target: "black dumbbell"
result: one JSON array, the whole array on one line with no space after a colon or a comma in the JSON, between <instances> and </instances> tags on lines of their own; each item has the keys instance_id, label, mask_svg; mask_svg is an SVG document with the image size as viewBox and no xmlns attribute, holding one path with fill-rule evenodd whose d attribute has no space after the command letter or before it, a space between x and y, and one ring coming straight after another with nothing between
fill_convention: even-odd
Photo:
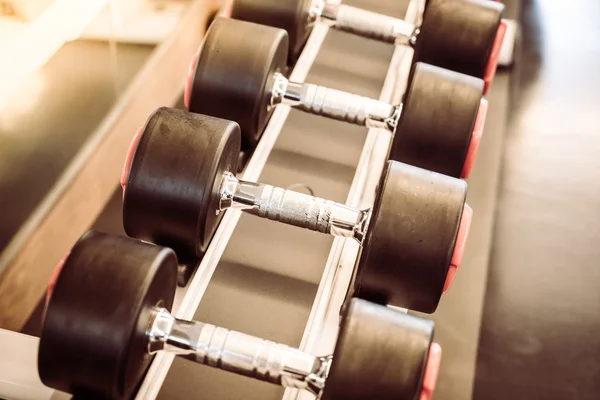
<instances>
[{"instance_id":1,"label":"black dumbbell","mask_svg":"<svg viewBox=\"0 0 600 400\"><path fill-rule=\"evenodd\" d=\"M288 81L283 74L287 49L287 34L283 30L247 22L218 17L207 32L202 47L192 62L186 92L187 106L190 111L235 121L241 125L244 150L253 149L258 142L274 107L279 104L286 104L307 112L368 127L380 127L395 133L389 158L455 177L467 177L472 164L465 161L474 159L481 131L474 130L476 120L484 121L486 107L482 103L483 80L424 64L415 65L414 75L403 105L395 106L372 99L319 86Z\"/></svg>"},{"instance_id":2,"label":"black dumbbell","mask_svg":"<svg viewBox=\"0 0 600 400\"><path fill-rule=\"evenodd\" d=\"M130 236L173 248L185 259L189 254L201 257L209 243L223 210L236 208L261 217L324 233L356 239L363 246L356 268L356 278L351 292L358 297L429 313L435 311L442 294L449 286L460 263L473 211L465 204L466 186L465 181L390 160L384 169L373 209L359 210L331 201L263 184L238 180L233 174L237 169L241 130L236 123L216 118L169 108L160 108L149 118L142 132L131 146L131 156L125 164L122 183L124 188L123 222L126 233Z\"/></svg>"},{"instance_id":3,"label":"black dumbbell","mask_svg":"<svg viewBox=\"0 0 600 400\"><path fill-rule=\"evenodd\" d=\"M38 369L41 380L45 385L73 394L78 398L130 399L155 354L164 351L188 358L199 363L282 386L307 390L323 399L429 399L433 392L441 357L441 348L433 340L433 322L412 316L364 300L352 299L341 321L336 347L332 356L318 357L284 345L201 322L176 319L169 311L173 303L177 270L177 256L169 249L122 237L88 231L77 242L64 262L55 273L56 281L51 283L38 352Z\"/></svg>"},{"instance_id":4,"label":"black dumbbell","mask_svg":"<svg viewBox=\"0 0 600 400\"><path fill-rule=\"evenodd\" d=\"M427 63L451 70L491 81L498 59L498 54L505 32L505 26L502 20L503 5L483 0L428 0L420 27L399 19L344 5L323 0L234 0L231 12L231 18L258 23L287 30L290 38L289 61L293 63L299 56L317 19L323 21L333 28L385 42L412 45L415 49L414 61Z\"/></svg>"}]
</instances>

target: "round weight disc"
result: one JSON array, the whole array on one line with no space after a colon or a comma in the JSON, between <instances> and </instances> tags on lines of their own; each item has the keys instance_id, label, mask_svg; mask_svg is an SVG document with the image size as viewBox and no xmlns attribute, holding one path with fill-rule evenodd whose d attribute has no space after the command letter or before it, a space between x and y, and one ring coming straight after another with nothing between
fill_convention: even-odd
<instances>
[{"instance_id":1,"label":"round weight disc","mask_svg":"<svg viewBox=\"0 0 600 400\"><path fill-rule=\"evenodd\" d=\"M390 159L399 161L454 177L461 177L466 158L469 151L484 87L484 82L480 79L418 62L414 67L412 79L406 94L401 114L390 151Z\"/></svg>"},{"instance_id":2,"label":"round weight disc","mask_svg":"<svg viewBox=\"0 0 600 400\"><path fill-rule=\"evenodd\" d=\"M466 185L464 181L394 161L388 161L380 182L367 233L362 248L354 281L354 295L385 304L389 304L427 313L434 312L439 302L451 263L466 197Z\"/></svg>"},{"instance_id":3,"label":"round weight disc","mask_svg":"<svg viewBox=\"0 0 600 400\"><path fill-rule=\"evenodd\" d=\"M414 62L419 61L480 78L485 78L488 63L502 16L504 6L496 2L484 0L429 0L423 18L423 22L415 46Z\"/></svg>"},{"instance_id":4,"label":"round weight disc","mask_svg":"<svg viewBox=\"0 0 600 400\"><path fill-rule=\"evenodd\" d=\"M217 18L208 30L198 56L198 60L190 93L189 110L193 112L222 118L237 122L242 130L243 149L254 148L258 142L271 113L270 100L274 74L278 72L285 73L288 45L288 40L286 31L249 22L223 18Z\"/></svg>"},{"instance_id":5,"label":"round weight disc","mask_svg":"<svg viewBox=\"0 0 600 400\"><path fill-rule=\"evenodd\" d=\"M433 337L433 321L418 318L374 303L354 298L351 302L342 320L330 370L322 397L325 400L350 400L363 399L394 400L418 400L421 393Z\"/></svg>"},{"instance_id":6,"label":"round weight disc","mask_svg":"<svg viewBox=\"0 0 600 400\"><path fill-rule=\"evenodd\" d=\"M289 59L290 63L295 62L300 54L312 30L313 25L308 23L308 11L312 0L234 0L232 8L231 18L247 21L278 28L286 30L289 36Z\"/></svg>"},{"instance_id":7,"label":"round weight disc","mask_svg":"<svg viewBox=\"0 0 600 400\"><path fill-rule=\"evenodd\" d=\"M41 380L47 386L85 398L129 399L152 359L147 352L147 339L145 333L150 321L152 307L160 303L162 307L170 309L175 294L177 271L177 258L171 250L137 241L132 239L95 232L88 232L78 241L67 258L57 279L45 313L38 354L38 369Z\"/></svg>"},{"instance_id":8,"label":"round weight disc","mask_svg":"<svg viewBox=\"0 0 600 400\"><path fill-rule=\"evenodd\" d=\"M183 260L195 256L202 256L223 215L217 212L219 199L217 195L224 173L230 171L236 173L240 150L240 133L238 124L230 121L164 107L158 109L148 120L143 130L131 161L125 185L123 212L123 222L126 233L130 236L173 248Z\"/></svg>"}]
</instances>

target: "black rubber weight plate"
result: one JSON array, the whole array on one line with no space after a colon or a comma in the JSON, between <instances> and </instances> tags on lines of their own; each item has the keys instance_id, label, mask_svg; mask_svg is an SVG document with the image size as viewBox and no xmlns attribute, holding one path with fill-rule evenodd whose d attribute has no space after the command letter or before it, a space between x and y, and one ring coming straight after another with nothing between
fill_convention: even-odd
<instances>
[{"instance_id":1,"label":"black rubber weight plate","mask_svg":"<svg viewBox=\"0 0 600 400\"><path fill-rule=\"evenodd\" d=\"M484 77L498 28L501 21L504 6L496 2L484 0L429 0L415 47L414 62L420 61L480 78Z\"/></svg>"},{"instance_id":2,"label":"black rubber weight plate","mask_svg":"<svg viewBox=\"0 0 600 400\"><path fill-rule=\"evenodd\" d=\"M163 307L170 309L175 293L177 269L176 255L170 250L123 237L94 232L88 232L82 236L69 255L56 282L46 313L41 335L38 356L38 367L40 378L45 385L85 398L103 397L113 399L125 399L129 398L149 364L151 358L147 353L145 331L148 326L151 308L161 302Z\"/></svg>"},{"instance_id":3,"label":"black rubber weight plate","mask_svg":"<svg viewBox=\"0 0 600 400\"><path fill-rule=\"evenodd\" d=\"M216 214L219 199L217 195L223 175L227 171L236 172L240 149L240 133L238 125L230 121L164 107L158 109L147 121L133 158L125 191L123 210L123 222L126 233L130 236L173 248L182 260L194 256L202 256L223 214Z\"/></svg>"},{"instance_id":4,"label":"black rubber weight plate","mask_svg":"<svg viewBox=\"0 0 600 400\"><path fill-rule=\"evenodd\" d=\"M295 62L300 54L309 35L312 30L312 25L308 24L308 11L312 0L235 0L232 7L231 18L247 21L278 28L286 30L289 36L289 59L290 63Z\"/></svg>"},{"instance_id":5,"label":"black rubber weight plate","mask_svg":"<svg viewBox=\"0 0 600 400\"><path fill-rule=\"evenodd\" d=\"M288 47L288 40L286 31L248 22L218 17L213 23L207 33L201 48L190 95L189 111L227 119L238 123L241 127L244 149L254 148L261 136L270 115L269 108L274 72L285 72Z\"/></svg>"},{"instance_id":6,"label":"black rubber weight plate","mask_svg":"<svg viewBox=\"0 0 600 400\"><path fill-rule=\"evenodd\" d=\"M323 395L323 400L362 400L367 399L390 400L414 400L419 398L424 374L433 337L433 322L419 318L363 300L353 299L347 309L348 313L342 320L330 370Z\"/></svg>"},{"instance_id":7,"label":"black rubber weight plate","mask_svg":"<svg viewBox=\"0 0 600 400\"><path fill-rule=\"evenodd\" d=\"M422 63L417 63L404 101L401 116L394 137L390 153L390 159L399 161L454 177L460 177L469 147L483 92L484 84L482 80Z\"/></svg>"},{"instance_id":8,"label":"black rubber weight plate","mask_svg":"<svg viewBox=\"0 0 600 400\"><path fill-rule=\"evenodd\" d=\"M434 312L439 302L453 253L466 195L466 185L464 181L394 161L388 161L379 184L379 192L376 198L368 230L359 260L354 283L354 295L384 304L389 304L427 313Z\"/></svg>"}]
</instances>

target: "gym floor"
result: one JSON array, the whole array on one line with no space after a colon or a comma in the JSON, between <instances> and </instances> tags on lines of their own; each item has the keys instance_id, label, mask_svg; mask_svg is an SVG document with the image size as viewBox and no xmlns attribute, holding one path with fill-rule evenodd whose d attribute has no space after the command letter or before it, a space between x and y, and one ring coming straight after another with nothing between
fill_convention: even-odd
<instances>
[{"instance_id":1,"label":"gym floor","mask_svg":"<svg viewBox=\"0 0 600 400\"><path fill-rule=\"evenodd\" d=\"M472 356L458 360L451 350L445 352L444 367L435 399L600 399L600 270L595 266L600 253L597 241L600 236L600 113L600 22L600 3L596 0L517 0L504 2L520 17L522 30L519 62L513 70L500 72L495 90L511 91L510 102L498 106L507 110L508 119L503 140L503 163L500 171L489 269L461 283L464 298L484 296L475 302L482 315L468 326L438 324L440 333L460 344L462 330L476 332ZM106 113L116 97L153 49L146 46L119 46L117 70L108 62L108 46L94 42L74 41L65 46L44 69L43 81L32 81L0 117L0 248L4 247L62 171L88 135ZM293 284L265 271L253 272L234 264L217 271L213 292L223 283L241 287L260 273L261 287L271 288L269 295L285 300L291 298L310 305L316 287L298 280ZM97 226L104 230L117 230L119 198L117 194ZM198 312L202 314L216 308L221 314L226 304L209 296ZM258 385L250 387L264 398L277 398L277 394ZM39 330L37 315L23 331L34 334ZM284 328L298 337L303 325L290 324ZM248 290L255 304L261 300L259 287ZM32 107L25 99L35 93L42 101ZM221 393L221 398L237 398L235 392ZM80 59L75 71L69 60ZM370 1L352 2L368 8ZM205 381L219 380L211 373ZM79 106L94 103L94 109ZM352 174L342 169L339 176Z\"/></svg>"},{"instance_id":2,"label":"gym floor","mask_svg":"<svg viewBox=\"0 0 600 400\"><path fill-rule=\"evenodd\" d=\"M514 83L517 90L511 106L510 122L505 139L504 167L500 186L493 251L489 269L480 338L473 398L490 400L513 398L558 399L600 399L600 272L598 268L600 228L600 115L597 110L600 105L600 24L595 16L600 15L600 2L593 0L556 1L550 0L522 0L522 53Z\"/></svg>"}]
</instances>

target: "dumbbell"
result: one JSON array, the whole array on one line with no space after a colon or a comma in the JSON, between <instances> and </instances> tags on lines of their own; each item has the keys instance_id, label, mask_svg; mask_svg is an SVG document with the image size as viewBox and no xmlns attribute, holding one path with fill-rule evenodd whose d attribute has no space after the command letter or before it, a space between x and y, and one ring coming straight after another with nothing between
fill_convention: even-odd
<instances>
[{"instance_id":1,"label":"dumbbell","mask_svg":"<svg viewBox=\"0 0 600 400\"><path fill-rule=\"evenodd\" d=\"M352 299L342 319L333 356L316 356L288 346L201 322L176 319L170 312L175 294L178 260L173 250L127 238L91 231L82 236L55 274L56 282L51 284L38 351L38 371L44 385L72 394L77 398L130 399L156 352L167 352L190 359L198 363L286 387L306 390L323 399L416 399L428 399L432 396L441 359L441 347L433 341L433 322L413 316L359 299Z\"/></svg>"},{"instance_id":2,"label":"dumbbell","mask_svg":"<svg viewBox=\"0 0 600 400\"><path fill-rule=\"evenodd\" d=\"M163 107L151 115L141 133L133 140L122 177L124 191L123 222L126 235L175 249L182 258L202 257L224 210L236 208L257 216L323 233L355 239L363 247L355 268L356 275L351 291L355 296L384 304L390 304L428 313L434 312L442 295L449 287L460 264L473 212L465 203L466 185L465 181L390 160L385 166L378 188L373 209L363 210L355 209L339 203L264 184L239 180L233 174L237 169L240 140L240 126L230 121Z\"/></svg>"},{"instance_id":3,"label":"dumbbell","mask_svg":"<svg viewBox=\"0 0 600 400\"><path fill-rule=\"evenodd\" d=\"M456 177L468 177L479 146L487 104L482 98L483 80L424 64L415 64L415 72L403 104L398 106L320 86L289 81L283 74L287 49L287 34L283 30L247 22L218 17L212 24L197 55L192 60L186 91L186 104L191 112L215 116L238 122L242 129L244 151L256 147L275 105L286 104L310 113L363 126L383 128L395 134L389 158Z\"/></svg>"},{"instance_id":4,"label":"dumbbell","mask_svg":"<svg viewBox=\"0 0 600 400\"><path fill-rule=\"evenodd\" d=\"M234 0L231 14L232 18L258 23L287 30L290 38L289 60L292 64L299 56L317 20L323 21L333 28L384 42L411 45L415 50L413 61L420 61L458 72L484 79L489 86L497 65L499 51L506 29L502 19L504 5L483 0L428 0L420 27L402 20L349 6L324 0Z\"/></svg>"}]
</instances>

